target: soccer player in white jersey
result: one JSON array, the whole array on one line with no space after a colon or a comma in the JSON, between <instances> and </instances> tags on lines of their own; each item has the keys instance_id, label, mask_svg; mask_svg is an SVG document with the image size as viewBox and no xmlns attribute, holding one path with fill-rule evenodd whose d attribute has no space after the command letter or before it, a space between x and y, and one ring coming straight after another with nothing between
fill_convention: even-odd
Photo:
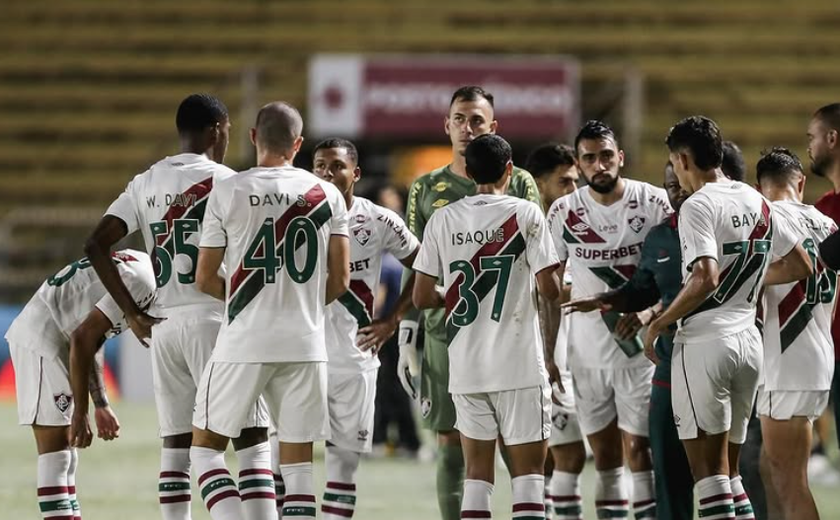
<instances>
[{"instance_id":1,"label":"soccer player in white jersey","mask_svg":"<svg viewBox=\"0 0 840 520\"><path fill-rule=\"evenodd\" d=\"M546 360L548 365L552 361L556 365L561 377L557 390L553 395L552 420L552 432L548 443L551 456L546 465L546 498L547 518L551 512L555 518L563 520L580 518L582 514L580 483L580 475L585 465L586 453L575 407L572 380L567 361L570 318L561 316L561 311L553 305L542 305L541 309L546 339ZM525 167L534 177L538 185L543 208L546 212L556 200L575 191L579 177L574 150L571 146L555 143L546 143L533 150L529 155ZM571 271L567 268L564 272L563 289L570 288L572 282Z\"/></svg>"},{"instance_id":2,"label":"soccer player in white jersey","mask_svg":"<svg viewBox=\"0 0 840 520\"><path fill-rule=\"evenodd\" d=\"M769 462L772 483L778 494L786 518L815 520L819 517L808 483L807 467L811 449L812 423L826 409L834 368L834 353L831 335L831 321L835 303L837 274L817 261L817 245L837 229L834 221L820 212L813 206L802 203L805 179L801 162L795 154L785 148L773 148L757 162L757 175L760 192L772 202L772 210L788 221L811 259L814 274L804 280L788 284L772 286L766 289L764 307L764 372L758 392L757 411L762 423L764 454Z\"/></svg>"},{"instance_id":3,"label":"soccer player in white jersey","mask_svg":"<svg viewBox=\"0 0 840 520\"><path fill-rule=\"evenodd\" d=\"M296 168L291 164L301 145L303 122L296 108L278 101L261 108L250 138L256 147L257 166L219 182L212 191L205 215L196 279L199 289L226 303L225 315L215 348L200 383L195 411L191 455L206 506L214 520L238 520L245 517L239 493L225 465L224 450L229 438L237 437L260 395L264 395L279 441L279 462L286 493L282 511L283 517L316 518L312 478L312 442L330 438L328 407L324 307L347 290L350 277L346 203L338 189L307 171ZM271 475L271 462L266 459L253 480L266 480L265 475ZM245 493L251 484L250 480L239 488ZM224 263L224 277L218 272Z\"/></svg>"},{"instance_id":4,"label":"soccer player in white jersey","mask_svg":"<svg viewBox=\"0 0 840 520\"><path fill-rule=\"evenodd\" d=\"M120 333L125 328L124 315L99 281L87 259L83 258L67 266L44 282L6 332L16 376L16 390L19 424L32 427L38 451L37 478L37 496L42 517L81 520L81 512L76 496L77 447L88 447L92 439L88 416L88 391L92 394L95 405L95 418L99 437L107 441L118 437L120 425L107 400L99 360L95 371L90 370L94 355L106 338ZM116 265L117 275L123 279L130 296L141 308L149 304L155 293L155 281L148 255L139 252L127 250L115 253L110 260ZM84 365L86 370L72 370Z\"/></svg>"},{"instance_id":5,"label":"soccer player in white jersey","mask_svg":"<svg viewBox=\"0 0 840 520\"><path fill-rule=\"evenodd\" d=\"M326 312L326 329L328 360L328 390L331 436L327 444L326 459L327 480L321 508L323 520L338 520L352 517L356 506L356 474L362 453L371 452L377 372L380 364L377 355L379 348L394 334L401 316L411 305L410 287L404 290L390 315L377 320L373 318L374 297L378 287L383 253L390 252L410 270L420 243L396 213L354 194L354 186L361 176L356 146L347 139L331 138L318 143L313 150L313 171L318 177L335 185L342 194L348 211L350 241L350 289L328 306Z\"/></svg>"},{"instance_id":6,"label":"soccer player in white jersey","mask_svg":"<svg viewBox=\"0 0 840 520\"><path fill-rule=\"evenodd\" d=\"M667 140L671 163L683 189L690 195L681 206L678 225L683 254L683 287L668 308L650 324L645 337L646 354L654 360L653 341L671 324L679 321L672 357L672 391L673 407L678 434L683 441L695 481L695 494L699 500L699 517L712 519L754 519L751 506L738 473L739 449L744 442L762 363L762 344L755 322L756 308L762 286L791 282L808 276L812 273L811 262L784 220L778 217L768 201L755 190L745 184L727 179L720 169L722 154L721 136L716 124L708 118L696 116L682 120L670 130ZM771 265L771 255L781 257Z\"/></svg>"},{"instance_id":7,"label":"soccer player in white jersey","mask_svg":"<svg viewBox=\"0 0 840 520\"><path fill-rule=\"evenodd\" d=\"M158 494L162 517L166 520L186 520L190 518L190 465L189 454L196 389L216 341L224 310L221 302L199 291L195 286L199 239L208 199L214 186L235 173L222 164L227 146L230 126L227 109L221 101L211 95L193 94L184 99L178 107L176 125L181 143L181 153L161 160L133 179L122 194L112 203L87 244L86 251L106 287L128 316L137 316L128 321L138 335L148 337L150 323L155 323L151 348L154 388L162 441ZM153 261L158 289L155 305L147 314L124 297L124 288L107 260L108 251L123 237L139 230ZM247 473L268 455L267 429L268 419L265 410L261 408L250 415L242 436L234 441L241 472ZM271 518L275 505L258 493L263 491L258 485L242 490L252 518ZM150 314L167 320L151 318Z\"/></svg>"},{"instance_id":8,"label":"soccer player in white jersey","mask_svg":"<svg viewBox=\"0 0 840 520\"><path fill-rule=\"evenodd\" d=\"M449 339L449 389L455 405L457 430L461 433L467 476L464 486L461 518L490 518L496 440L501 437L509 454L513 499L513 518L545 518L543 465L551 429L551 394L543 351L544 346L538 318L537 289L549 301L556 300L559 290L552 277L557 261L541 208L533 203L505 195L513 167L510 146L499 136L488 134L475 138L465 150L467 174L477 182L477 193L438 210L428 222L414 268L417 274L412 300L418 308L446 307L446 331ZM439 276L443 278L444 288L435 287Z\"/></svg>"},{"instance_id":9,"label":"soccer player in white jersey","mask_svg":"<svg viewBox=\"0 0 840 520\"><path fill-rule=\"evenodd\" d=\"M654 368L642 354L641 342L635 333L643 323L636 314L620 315L612 311L584 313L569 313L570 325L568 362L572 375L579 423L592 448L598 473L595 495L595 502L599 517L622 517L628 514L629 498L623 482L625 456L633 476L633 508L637 519L655 517L655 488L648 440L649 422L650 383ZM575 140L576 162L588 185L556 201L549 210L548 222L561 264L557 274L561 280L568 266L573 272L572 298L579 299L617 288L630 279L640 260L642 245L649 231L672 212L663 188L621 177L624 155L612 130L599 121L590 121L583 126Z\"/></svg>"}]
</instances>

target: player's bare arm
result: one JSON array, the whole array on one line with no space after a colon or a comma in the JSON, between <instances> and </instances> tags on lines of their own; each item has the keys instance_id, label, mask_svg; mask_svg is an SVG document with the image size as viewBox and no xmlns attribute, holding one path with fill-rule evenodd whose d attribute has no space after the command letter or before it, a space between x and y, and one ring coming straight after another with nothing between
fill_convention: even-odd
<instances>
[{"instance_id":1,"label":"player's bare arm","mask_svg":"<svg viewBox=\"0 0 840 520\"><path fill-rule=\"evenodd\" d=\"M350 250L348 237L343 235L331 235L328 248L328 275L326 285L326 304L330 303L346 292L349 287L350 277Z\"/></svg>"},{"instance_id":2,"label":"player's bare arm","mask_svg":"<svg viewBox=\"0 0 840 520\"><path fill-rule=\"evenodd\" d=\"M776 285L790 283L807 278L812 275L814 271L812 263L808 255L801 245L797 244L787 255L769 265L764 281L764 285Z\"/></svg>"},{"instance_id":3,"label":"player's bare arm","mask_svg":"<svg viewBox=\"0 0 840 520\"><path fill-rule=\"evenodd\" d=\"M419 309L425 309L441 307L445 306L445 301L443 297L436 287L437 278L418 272L416 276L413 290L412 299L415 307Z\"/></svg>"},{"instance_id":4,"label":"player's bare arm","mask_svg":"<svg viewBox=\"0 0 840 520\"><path fill-rule=\"evenodd\" d=\"M360 329L358 335L358 346L363 351L372 350L376 354L384 343L392 337L404 315L413 307L412 296L415 274L411 269L419 247L415 251L400 261L410 275L403 287L394 308L388 315L374 321L369 325Z\"/></svg>"},{"instance_id":5,"label":"player's bare arm","mask_svg":"<svg viewBox=\"0 0 840 520\"><path fill-rule=\"evenodd\" d=\"M543 326L544 347L546 368L551 382L556 384L561 392L565 392L561 379L560 372L554 360L557 337L562 317L559 307L550 303L558 299L561 289L557 280L554 276L554 270L550 268L544 270L536 275L539 292L538 302L540 321Z\"/></svg>"},{"instance_id":6,"label":"player's bare arm","mask_svg":"<svg viewBox=\"0 0 840 520\"><path fill-rule=\"evenodd\" d=\"M149 315L139 307L121 278L117 269L110 256L112 247L126 235L127 228L125 223L117 217L106 215L101 220L85 244L84 249L85 253L104 286L125 315L126 321L137 338L144 346L148 347L146 339L151 337L151 327L163 320Z\"/></svg>"},{"instance_id":7,"label":"player's bare arm","mask_svg":"<svg viewBox=\"0 0 840 520\"><path fill-rule=\"evenodd\" d=\"M217 248L201 247L199 251L198 264L196 272L196 286L202 292L222 301L225 300L225 279L219 273L219 269L224 259L226 248Z\"/></svg>"},{"instance_id":8,"label":"player's bare arm","mask_svg":"<svg viewBox=\"0 0 840 520\"><path fill-rule=\"evenodd\" d=\"M102 345L105 335L112 326L110 320L98 309L94 309L74 331L70 339L70 378L75 402L75 406L68 438L72 447L85 448L91 444L93 437L88 415L89 405L89 384L96 353ZM111 440L119 436L119 423L106 400L103 408L98 407L95 415L99 437L105 440Z\"/></svg>"},{"instance_id":9,"label":"player's bare arm","mask_svg":"<svg viewBox=\"0 0 840 520\"><path fill-rule=\"evenodd\" d=\"M645 355L654 362L658 362L653 347L656 338L672 324L698 307L717 289L719 282L719 266L716 260L710 257L701 257L692 264L691 275L686 281L683 287L669 307L658 317L651 322L644 339Z\"/></svg>"}]
</instances>

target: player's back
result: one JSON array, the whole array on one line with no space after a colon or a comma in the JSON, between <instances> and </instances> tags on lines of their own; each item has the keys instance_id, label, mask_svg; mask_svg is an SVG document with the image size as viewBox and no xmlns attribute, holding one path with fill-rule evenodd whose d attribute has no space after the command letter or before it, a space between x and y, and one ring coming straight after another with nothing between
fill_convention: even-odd
<instances>
[{"instance_id":1,"label":"player's back","mask_svg":"<svg viewBox=\"0 0 840 520\"><path fill-rule=\"evenodd\" d=\"M450 392L460 394L501 391L542 385L546 380L536 302L536 273L557 263L541 209L534 203L508 196L478 194L454 203L435 214L427 227L423 247L430 241L427 252L435 252L440 261L436 274L443 273L447 316L446 327L449 344L450 374ZM423 262L419 258L414 267L423 272ZM429 262L433 256L420 254Z\"/></svg>"},{"instance_id":2,"label":"player's back","mask_svg":"<svg viewBox=\"0 0 840 520\"><path fill-rule=\"evenodd\" d=\"M827 390L831 383L831 371L825 369L834 365L833 342L831 336L831 322L835 301L837 281L837 273L824 267L817 259L817 245L830 235L836 228L835 222L812 206L792 201L780 201L772 203L774 213L785 220L799 239L799 243L812 258L815 273L806 279L791 283L766 287L765 295L765 388L769 390Z\"/></svg>"},{"instance_id":3,"label":"player's back","mask_svg":"<svg viewBox=\"0 0 840 520\"><path fill-rule=\"evenodd\" d=\"M200 236L206 205L214 184L235 174L232 170L201 155L188 153L165 158L134 178L120 197L112 204L106 213L116 216L126 222L129 234L139 228L143 236L146 248L151 256L159 291L155 304L164 314L176 308L198 304L212 306L221 312L221 302L197 290L195 282Z\"/></svg>"},{"instance_id":4,"label":"player's back","mask_svg":"<svg viewBox=\"0 0 840 520\"><path fill-rule=\"evenodd\" d=\"M683 278L686 280L695 261L706 256L717 261L719 272L719 284L714 293L701 305L682 319L677 338L683 342L711 340L740 332L754 325L758 296L773 253L784 257L793 246L790 233L779 229L778 217L774 216L769 202L754 189L743 183L730 181L708 183L689 197L682 205L679 217L679 231L683 253Z\"/></svg>"},{"instance_id":5,"label":"player's back","mask_svg":"<svg viewBox=\"0 0 840 520\"><path fill-rule=\"evenodd\" d=\"M207 213L201 247L226 247L225 257L227 298L226 315L214 356L219 361L293 362L326 361L324 338L324 315L329 241L332 234L347 235L345 203L340 193L332 184L322 181L309 172L290 166L273 168L255 167L220 182L213 191Z\"/></svg>"}]
</instances>

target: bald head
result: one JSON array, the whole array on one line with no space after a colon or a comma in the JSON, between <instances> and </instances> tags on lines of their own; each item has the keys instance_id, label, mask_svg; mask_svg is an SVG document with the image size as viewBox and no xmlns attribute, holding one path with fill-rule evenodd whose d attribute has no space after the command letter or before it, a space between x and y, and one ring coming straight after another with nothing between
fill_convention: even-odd
<instances>
[{"instance_id":1,"label":"bald head","mask_svg":"<svg viewBox=\"0 0 840 520\"><path fill-rule=\"evenodd\" d=\"M272 102L262 107L257 116L255 142L258 148L273 155L284 155L293 150L295 142L302 134L303 122L298 110L285 102Z\"/></svg>"}]
</instances>

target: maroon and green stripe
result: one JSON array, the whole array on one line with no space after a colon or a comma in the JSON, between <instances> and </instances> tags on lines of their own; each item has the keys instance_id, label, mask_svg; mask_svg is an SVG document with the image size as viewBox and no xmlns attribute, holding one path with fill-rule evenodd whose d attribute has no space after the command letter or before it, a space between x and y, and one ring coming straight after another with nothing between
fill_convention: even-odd
<instances>
[{"instance_id":1,"label":"maroon and green stripe","mask_svg":"<svg viewBox=\"0 0 840 520\"><path fill-rule=\"evenodd\" d=\"M356 320L360 328L368 325L372 322L374 298L372 291L363 280L351 280L348 291L338 298L338 300Z\"/></svg>"}]
</instances>

